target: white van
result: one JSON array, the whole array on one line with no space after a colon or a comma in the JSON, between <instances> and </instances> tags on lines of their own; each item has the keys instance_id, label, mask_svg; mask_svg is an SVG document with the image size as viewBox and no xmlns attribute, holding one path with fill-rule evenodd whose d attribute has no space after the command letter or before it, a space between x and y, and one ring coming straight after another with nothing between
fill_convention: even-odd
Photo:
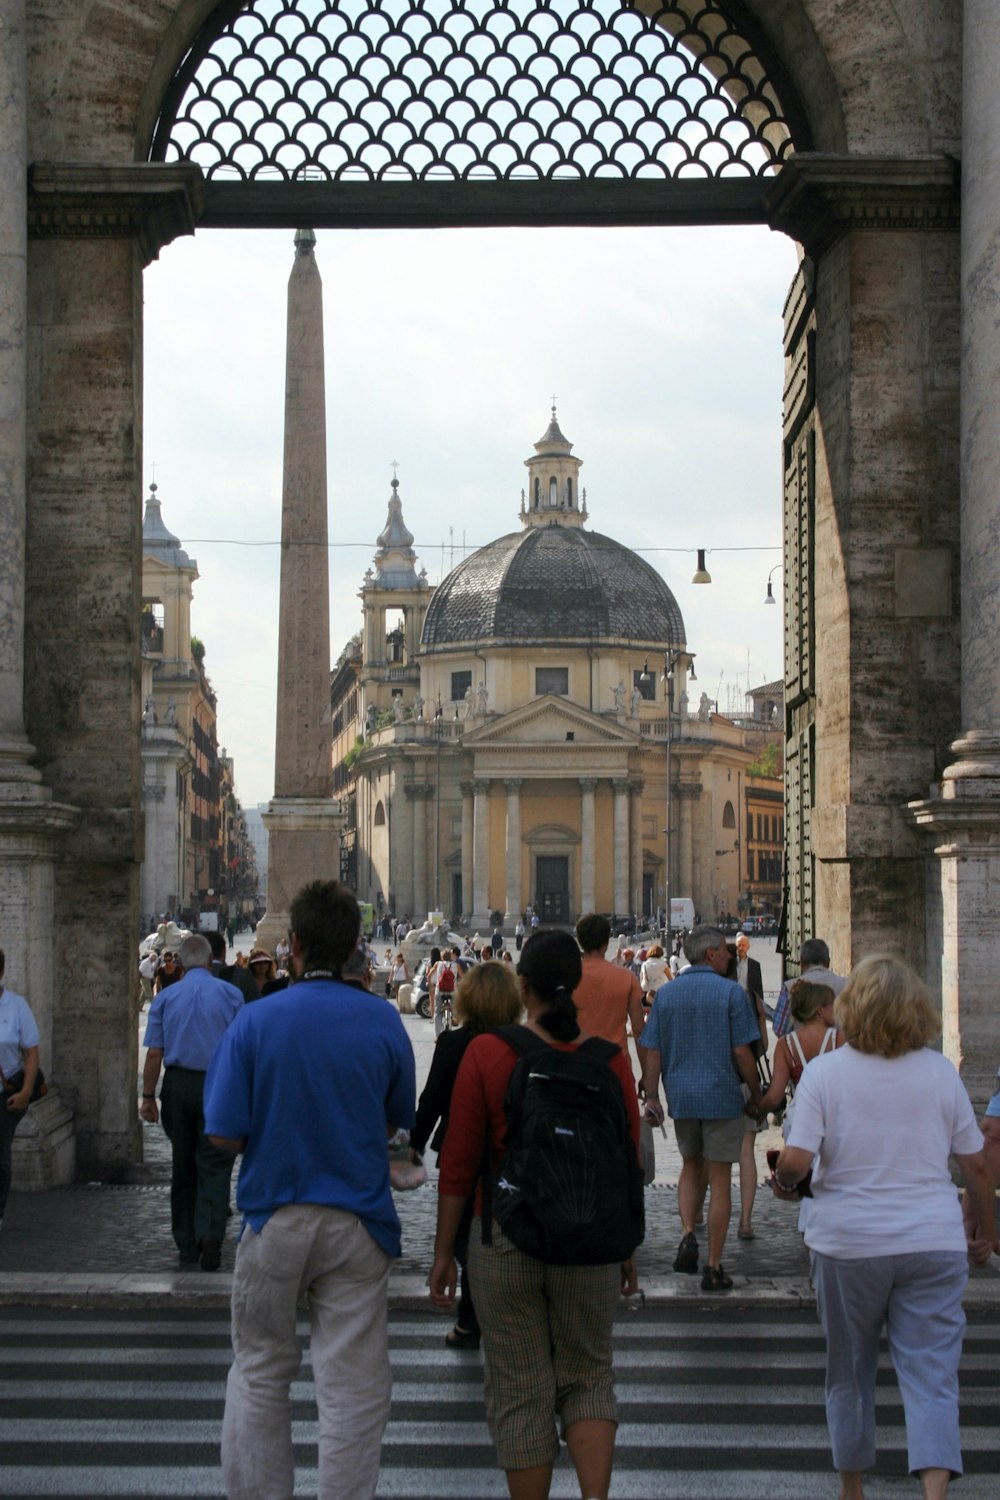
<instances>
[{"instance_id":1,"label":"white van","mask_svg":"<svg viewBox=\"0 0 1000 1500\"><path fill-rule=\"evenodd\" d=\"M689 930L695 926L695 909L691 898L671 898L670 905L670 926L672 931Z\"/></svg>"}]
</instances>

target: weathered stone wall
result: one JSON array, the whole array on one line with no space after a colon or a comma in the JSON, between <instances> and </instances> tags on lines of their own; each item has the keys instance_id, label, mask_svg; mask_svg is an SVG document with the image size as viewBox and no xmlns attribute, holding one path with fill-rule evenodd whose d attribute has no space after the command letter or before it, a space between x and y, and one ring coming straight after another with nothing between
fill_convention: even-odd
<instances>
[{"instance_id":1,"label":"weathered stone wall","mask_svg":"<svg viewBox=\"0 0 1000 1500\"><path fill-rule=\"evenodd\" d=\"M124 1085L137 1074L134 1012L139 863L142 857L139 791L139 643L140 574L141 266L132 242L57 240L30 244L29 275L27 611L26 615L27 725L45 781L58 799L81 810L56 871L54 1024L51 1067L77 1116L79 1165L84 1172L104 1170L130 1158L138 1135L133 1094Z\"/></svg>"}]
</instances>

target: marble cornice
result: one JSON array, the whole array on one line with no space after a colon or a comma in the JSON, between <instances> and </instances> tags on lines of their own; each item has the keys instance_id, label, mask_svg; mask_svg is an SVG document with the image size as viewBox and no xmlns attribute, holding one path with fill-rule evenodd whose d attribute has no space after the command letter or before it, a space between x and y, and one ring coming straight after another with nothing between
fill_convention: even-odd
<instances>
[{"instance_id":1,"label":"marble cornice","mask_svg":"<svg viewBox=\"0 0 1000 1500\"><path fill-rule=\"evenodd\" d=\"M960 220L960 164L946 155L925 155L906 158L875 156L798 153L790 158L764 193L764 202L770 228L787 232L814 258L823 253L840 235L851 230L957 230Z\"/></svg>"},{"instance_id":2,"label":"marble cornice","mask_svg":"<svg viewBox=\"0 0 1000 1500\"><path fill-rule=\"evenodd\" d=\"M193 234L204 208L204 179L200 168L189 163L132 163L122 164L82 163L36 163L29 169L28 234L31 239L50 238L73 239L110 238L135 240L145 265L156 259L162 248L181 235Z\"/></svg>"}]
</instances>

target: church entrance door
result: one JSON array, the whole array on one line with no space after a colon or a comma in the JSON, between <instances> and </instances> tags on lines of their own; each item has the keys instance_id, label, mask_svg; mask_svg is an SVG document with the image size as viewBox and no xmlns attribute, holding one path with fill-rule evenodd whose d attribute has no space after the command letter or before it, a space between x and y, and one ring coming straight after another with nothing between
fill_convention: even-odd
<instances>
[{"instance_id":1,"label":"church entrance door","mask_svg":"<svg viewBox=\"0 0 1000 1500\"><path fill-rule=\"evenodd\" d=\"M569 860L567 856L538 856L536 860L535 905L545 923L564 923L570 921L569 886Z\"/></svg>"}]
</instances>

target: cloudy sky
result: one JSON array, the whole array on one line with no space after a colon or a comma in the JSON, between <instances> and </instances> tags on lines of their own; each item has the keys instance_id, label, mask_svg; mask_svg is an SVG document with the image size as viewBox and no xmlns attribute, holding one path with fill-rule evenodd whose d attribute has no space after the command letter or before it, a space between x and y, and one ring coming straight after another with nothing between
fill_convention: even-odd
<instances>
[{"instance_id":1,"label":"cloudy sky","mask_svg":"<svg viewBox=\"0 0 1000 1500\"><path fill-rule=\"evenodd\" d=\"M659 569L679 601L702 688L725 710L741 704L745 686L781 676L781 610L763 607L768 571L781 561L781 311L796 260L792 242L762 229L611 229L319 232L316 253L324 284L331 596L331 660L361 623L358 590L386 514L392 462L397 460L404 515L432 583L470 550L516 528L524 461L547 426L553 393L562 430L582 460L591 526L637 550ZM248 806L271 797L273 783L286 285L293 255L292 232L212 232L173 243L145 273L145 484L155 476L165 521L198 564L191 627L206 645L206 668L218 697L219 741L235 759L238 794ZM706 547L712 586L691 586L697 547Z\"/></svg>"}]
</instances>

